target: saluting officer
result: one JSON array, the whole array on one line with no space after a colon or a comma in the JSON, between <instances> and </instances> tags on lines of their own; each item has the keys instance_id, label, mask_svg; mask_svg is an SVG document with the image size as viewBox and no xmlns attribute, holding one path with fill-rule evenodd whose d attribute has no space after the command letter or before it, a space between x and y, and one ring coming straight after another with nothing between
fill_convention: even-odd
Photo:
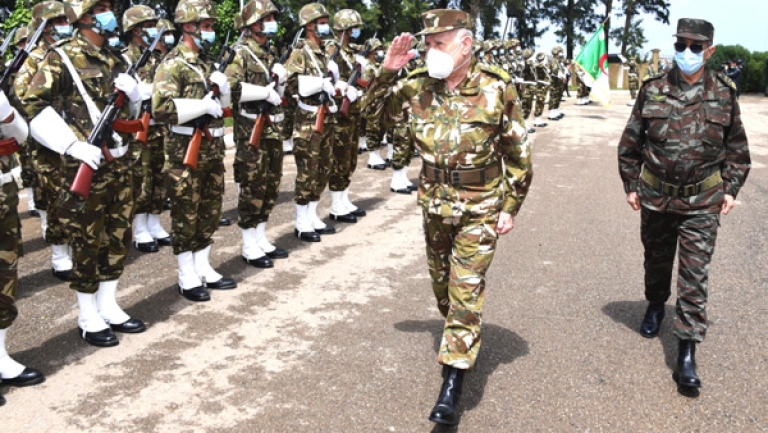
<instances>
[{"instance_id":1,"label":"saluting officer","mask_svg":"<svg viewBox=\"0 0 768 433\"><path fill-rule=\"evenodd\" d=\"M395 38L384 61L382 74L374 81L371 91L378 95L373 121L381 120L386 128L399 115L404 103L410 103L410 120L415 143L420 148L423 164L418 200L422 208L430 274L439 310L446 318L438 360L443 366L444 381L437 404L430 415L430 421L443 424L458 423L457 404L465 371L473 366L480 348L486 272L492 261L498 236L513 230L514 219L526 196L532 176L530 146L520 113L518 96L509 75L500 68L479 63L472 54L474 18L465 12L457 10L432 10L422 15L427 48L426 68L396 84L397 74L415 54L410 52L412 35L403 34Z\"/></svg>"},{"instance_id":2,"label":"saluting officer","mask_svg":"<svg viewBox=\"0 0 768 433\"><path fill-rule=\"evenodd\" d=\"M167 192L172 202L172 244L179 268L179 288L181 295L192 301L210 301L209 289L232 289L237 286L236 282L217 273L209 263L213 235L219 226L224 188L224 131L223 108L229 107L230 91L226 75L214 69L209 50L216 37L214 26L217 11L209 0L182 0L175 9L174 22L181 26L182 38L179 44L168 53L156 71L152 99L152 113L156 120L169 126L170 134L165 138L166 172L168 184ZM209 130L210 140L203 134L198 155L189 155L189 166L183 162L197 128ZM214 96L213 86L218 87L219 99Z\"/></svg>"},{"instance_id":3,"label":"saluting officer","mask_svg":"<svg viewBox=\"0 0 768 433\"><path fill-rule=\"evenodd\" d=\"M270 39L276 36L278 31L277 17L278 9L270 0L250 0L240 14L240 31L244 32L244 40L237 48L233 62L225 69L235 103L234 118L234 134L237 156L235 164L239 173L238 224L241 228L243 241L242 256L247 263L258 268L270 268L274 266L273 259L289 257L286 250L274 247L266 237L266 226L277 199L282 175L283 151L280 129L283 115L280 107L287 73L282 65L276 64L270 69L274 59L268 51ZM264 120L264 127L256 148L249 143L258 114L270 117ZM259 107L264 103L268 104L269 110L261 114Z\"/></svg>"},{"instance_id":4,"label":"saluting officer","mask_svg":"<svg viewBox=\"0 0 768 433\"><path fill-rule=\"evenodd\" d=\"M129 333L143 332L146 328L143 322L133 319L118 306L116 299L118 280L122 275L131 237L130 220L134 203L131 164L128 135L115 133L107 137L104 151L86 141L115 87L123 92L129 102L122 107L120 117L127 120L130 112L137 113L140 96L138 84L135 79L121 72L128 66L106 46L106 40L117 31L117 20L112 10L112 2L104 0L87 0L68 3L66 11L69 23L76 29L73 37L53 44L40 65L23 100L30 122L30 133L40 144L61 155L62 188L52 213L56 213L71 240L74 263L70 287L77 292L79 311L78 323L81 337L94 346L113 346L119 343L114 331ZM89 196L83 197L69 190L82 163L94 170Z\"/></svg>"},{"instance_id":5,"label":"saluting officer","mask_svg":"<svg viewBox=\"0 0 768 433\"><path fill-rule=\"evenodd\" d=\"M676 310L673 333L679 341L677 362L672 379L685 389L701 387L701 381L696 372L695 347L704 340L708 325L706 310L708 295L708 275L721 216L729 213L734 206L736 196L746 181L751 165L748 143L733 82L721 73L706 69L706 62L714 53L714 26L705 20L684 18L677 22L675 67L668 72L645 81L639 91L637 100L618 147L619 169L629 205L635 210L641 210L641 237L645 251L645 296L649 304L639 333L646 338L656 337L665 314L665 303L671 294L672 273L675 256L679 257Z\"/></svg>"}]
</instances>

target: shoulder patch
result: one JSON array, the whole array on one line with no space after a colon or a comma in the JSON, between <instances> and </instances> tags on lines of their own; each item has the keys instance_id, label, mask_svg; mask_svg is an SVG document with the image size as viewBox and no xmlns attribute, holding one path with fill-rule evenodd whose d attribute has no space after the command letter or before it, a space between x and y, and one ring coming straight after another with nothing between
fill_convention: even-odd
<instances>
[{"instance_id":1,"label":"shoulder patch","mask_svg":"<svg viewBox=\"0 0 768 433\"><path fill-rule=\"evenodd\" d=\"M407 78L411 78L416 76L417 75L422 74L427 72L427 67L425 66L412 70L407 76Z\"/></svg>"},{"instance_id":2,"label":"shoulder patch","mask_svg":"<svg viewBox=\"0 0 768 433\"><path fill-rule=\"evenodd\" d=\"M733 80L731 79L721 72L717 72L716 76L720 81L733 90L737 90L737 87Z\"/></svg>"},{"instance_id":3,"label":"shoulder patch","mask_svg":"<svg viewBox=\"0 0 768 433\"><path fill-rule=\"evenodd\" d=\"M497 65L488 64L484 63L479 63L480 69L491 74L496 76L501 79L506 83L511 82L511 77L504 69Z\"/></svg>"}]
</instances>

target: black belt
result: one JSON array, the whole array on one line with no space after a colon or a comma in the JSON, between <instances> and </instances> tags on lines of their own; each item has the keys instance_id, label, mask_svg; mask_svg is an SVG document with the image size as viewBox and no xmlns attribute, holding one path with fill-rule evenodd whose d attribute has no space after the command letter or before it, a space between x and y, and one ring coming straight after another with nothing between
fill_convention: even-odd
<instances>
[{"instance_id":1,"label":"black belt","mask_svg":"<svg viewBox=\"0 0 768 433\"><path fill-rule=\"evenodd\" d=\"M485 184L487 180L499 177L501 170L500 164L491 165L484 167L472 169L457 169L439 168L433 165L423 162L422 173L428 180L439 183L446 183L454 186L463 185L478 185Z\"/></svg>"}]
</instances>

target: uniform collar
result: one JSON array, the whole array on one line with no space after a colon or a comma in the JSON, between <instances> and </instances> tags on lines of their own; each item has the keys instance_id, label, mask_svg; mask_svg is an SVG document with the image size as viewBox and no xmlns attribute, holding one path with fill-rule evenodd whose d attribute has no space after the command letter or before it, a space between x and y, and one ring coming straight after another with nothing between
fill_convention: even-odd
<instances>
[{"instance_id":1,"label":"uniform collar","mask_svg":"<svg viewBox=\"0 0 768 433\"><path fill-rule=\"evenodd\" d=\"M199 58L202 56L202 52L195 52L185 44L181 42L174 48L177 52L180 57L185 61L189 63L205 63Z\"/></svg>"},{"instance_id":2,"label":"uniform collar","mask_svg":"<svg viewBox=\"0 0 768 433\"><path fill-rule=\"evenodd\" d=\"M258 56L263 56L266 52L265 48L254 39L249 37L246 41L246 45L252 52Z\"/></svg>"}]
</instances>

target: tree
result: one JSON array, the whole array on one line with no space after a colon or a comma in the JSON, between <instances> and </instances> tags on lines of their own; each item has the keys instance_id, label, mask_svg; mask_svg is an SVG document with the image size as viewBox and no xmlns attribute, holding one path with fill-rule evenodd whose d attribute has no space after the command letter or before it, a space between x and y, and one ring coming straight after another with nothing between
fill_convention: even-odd
<instances>
[{"instance_id":1,"label":"tree","mask_svg":"<svg viewBox=\"0 0 768 433\"><path fill-rule=\"evenodd\" d=\"M554 25L558 28L555 32L559 42L565 42L567 58L574 58L573 50L576 45L583 45L586 41L586 37L591 35L596 29L596 24L600 19L595 10L595 0L568 0L564 2L561 0L544 0L543 7L545 11L545 17Z\"/></svg>"},{"instance_id":2,"label":"tree","mask_svg":"<svg viewBox=\"0 0 768 433\"><path fill-rule=\"evenodd\" d=\"M636 55L643 45L647 40L644 36L642 25L642 21L634 18L641 14L648 14L653 16L657 20L669 25L669 12L670 2L663 0L624 0L621 16L625 17L623 29L618 28L610 32L611 37L617 41L616 46L621 46L621 54L625 56Z\"/></svg>"}]
</instances>

